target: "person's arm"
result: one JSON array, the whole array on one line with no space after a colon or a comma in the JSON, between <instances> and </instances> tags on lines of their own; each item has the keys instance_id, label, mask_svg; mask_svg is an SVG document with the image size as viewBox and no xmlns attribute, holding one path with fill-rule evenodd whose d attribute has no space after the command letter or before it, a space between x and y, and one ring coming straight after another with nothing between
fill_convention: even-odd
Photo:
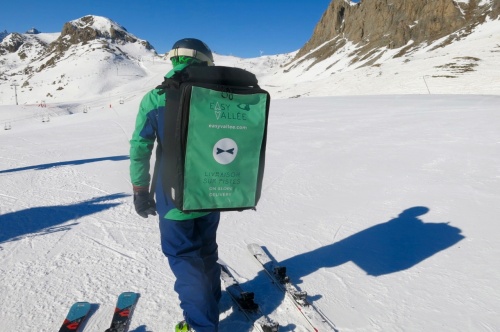
<instances>
[{"instance_id":1,"label":"person's arm","mask_svg":"<svg viewBox=\"0 0 500 332\"><path fill-rule=\"evenodd\" d=\"M140 104L139 111L137 115L134 133L130 142L130 175L134 196L134 203L136 211L139 215L146 218L150 215L156 215L155 208L155 202L151 198L149 194L149 189L151 177L150 174L150 161L156 137L157 119L156 115L158 106L157 103L157 96L153 91L145 95Z\"/></svg>"},{"instance_id":2,"label":"person's arm","mask_svg":"<svg viewBox=\"0 0 500 332\"><path fill-rule=\"evenodd\" d=\"M149 188L150 182L150 161L156 137L156 124L154 123L155 115L151 113L157 112L157 107L154 103L153 91L144 96L140 104L136 120L135 129L130 142L130 176L133 187L144 187Z\"/></svg>"}]
</instances>

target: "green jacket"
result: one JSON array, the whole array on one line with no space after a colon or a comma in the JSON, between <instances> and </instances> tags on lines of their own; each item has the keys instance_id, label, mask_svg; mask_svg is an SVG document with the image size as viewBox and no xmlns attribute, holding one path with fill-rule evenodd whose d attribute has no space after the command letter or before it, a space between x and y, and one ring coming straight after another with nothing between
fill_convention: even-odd
<instances>
[{"instance_id":1,"label":"green jacket","mask_svg":"<svg viewBox=\"0 0 500 332\"><path fill-rule=\"evenodd\" d=\"M150 172L151 170L151 157L156 140L160 146L163 142L164 119L166 100L165 94L158 94L162 90L157 89L153 89L144 96L140 104L136 120L135 127L130 144L130 177L133 186L144 187L149 188L151 180ZM185 220L199 217L208 214L207 212L195 213L184 213L176 208L168 195L163 188L162 181L162 156L160 154L158 164L158 172L155 185L156 203L158 213L166 219L177 220ZM176 72L183 69L188 65L184 64L175 67L164 76L169 79Z\"/></svg>"}]
</instances>

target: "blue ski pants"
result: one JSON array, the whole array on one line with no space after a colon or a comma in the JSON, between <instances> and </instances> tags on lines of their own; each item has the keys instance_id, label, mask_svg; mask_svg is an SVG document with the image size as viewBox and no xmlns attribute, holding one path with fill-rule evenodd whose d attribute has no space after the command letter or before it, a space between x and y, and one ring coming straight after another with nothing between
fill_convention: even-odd
<instances>
[{"instance_id":1,"label":"blue ski pants","mask_svg":"<svg viewBox=\"0 0 500 332\"><path fill-rule=\"evenodd\" d=\"M221 295L220 267L217 263L218 257L218 246L216 240L216 234L220 217L220 212L213 212L205 216L183 221L177 221L160 218L160 229L162 250L168 260L170 267L176 278L174 288L179 297L184 316L189 325L197 332L214 332L218 331L219 315L218 305Z\"/></svg>"}]
</instances>

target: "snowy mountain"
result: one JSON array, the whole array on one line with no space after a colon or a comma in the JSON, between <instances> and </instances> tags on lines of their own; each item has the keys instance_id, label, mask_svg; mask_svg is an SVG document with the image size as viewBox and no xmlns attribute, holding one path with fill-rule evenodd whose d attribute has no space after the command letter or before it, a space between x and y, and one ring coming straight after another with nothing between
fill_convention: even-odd
<instances>
[{"instance_id":1,"label":"snowy mountain","mask_svg":"<svg viewBox=\"0 0 500 332\"><path fill-rule=\"evenodd\" d=\"M378 1L362 1L357 4L347 1L332 1L317 25L310 40L299 51L296 58L306 57L321 60L328 58L346 43L350 42L358 46L354 53L357 57L352 60L357 61L367 57L371 58L371 63L376 63L376 59L387 49L398 49L397 56L401 56L424 44L428 45L442 38L446 37L441 46L451 43L470 33L475 26L483 23L487 19L496 20L500 14L500 3L494 0L474 1L460 1L438 0L430 2L423 0L413 0L398 2L380 0Z\"/></svg>"},{"instance_id":2,"label":"snowy mountain","mask_svg":"<svg viewBox=\"0 0 500 332\"><path fill-rule=\"evenodd\" d=\"M500 68L497 64L499 60L500 46L499 42L500 20L488 21L474 28L470 34L450 44L443 45L445 38L437 40L429 45L423 44L399 57L400 49L389 49L377 50L371 55L360 59L356 54L359 49L357 45L348 42L337 52L328 58L318 62L315 58L302 58L293 61L266 77L266 84L280 88L277 95L281 97L338 95L357 95L370 93L385 94L403 93L412 94L444 94L449 93L498 94L500 90L499 82Z\"/></svg>"},{"instance_id":3,"label":"snowy mountain","mask_svg":"<svg viewBox=\"0 0 500 332\"><path fill-rule=\"evenodd\" d=\"M109 19L97 16L86 16L65 24L61 33L20 34L16 33L9 34L0 44L0 62L2 66L0 78L3 82L1 89L6 90L14 81L21 87L21 93L27 93L30 97L28 103L38 103L43 100L52 101L56 99L62 100L83 99L90 93L97 92L106 92L113 86L119 85L124 77L130 78L144 76L144 70L140 64L140 58L145 57L151 57L155 55L155 51L147 41L142 40L127 32L125 28ZM93 84L102 71L110 71L116 73L115 79L110 82L102 82Z\"/></svg>"},{"instance_id":4,"label":"snowy mountain","mask_svg":"<svg viewBox=\"0 0 500 332\"><path fill-rule=\"evenodd\" d=\"M429 91L433 93L498 93L498 62L500 26L500 0L470 1L466 0L457 2L445 0L432 1L416 0L397 2L381 0L377 1L362 1L357 4L341 1L332 1L315 29L311 38L282 69L285 74L268 80L270 85L283 86L287 82L292 82L301 86L299 96L309 96L363 94L367 91L373 92L373 85L377 86L376 93L425 93ZM291 97L290 93L282 91L282 97ZM320 91L314 90L317 85L323 86ZM402 80L405 85L405 90L399 85ZM382 79L384 84L377 84Z\"/></svg>"},{"instance_id":5,"label":"snowy mountain","mask_svg":"<svg viewBox=\"0 0 500 332\"><path fill-rule=\"evenodd\" d=\"M266 247L273 256L287 267L290 277L335 324L339 331L500 331L498 291L500 265L499 261L500 141L500 21L490 16L461 37L445 44L445 36L399 55L402 49L374 48L375 59L357 57L360 45L350 41L324 60L313 57L314 49L298 57L298 52L250 59L215 55L216 64L242 67L256 73L261 84L272 96L262 197L256 211L223 213L219 229L219 255L233 270L245 289L253 291L263 311L279 323L283 332L312 330L269 280L246 250L246 244L255 242ZM93 311L83 331L103 331L109 327L117 295L125 290L141 293L129 330L136 332L167 331L183 316L173 288L174 278L161 251L157 219L137 217L132 204L128 152L138 106L144 93L159 84L171 65L144 42L110 20L92 16L68 22L61 33L9 34L0 45L0 254L0 295L0 331L58 331L71 303L89 300ZM224 291L220 307L220 332L246 331L251 327Z\"/></svg>"},{"instance_id":6,"label":"snowy mountain","mask_svg":"<svg viewBox=\"0 0 500 332\"><path fill-rule=\"evenodd\" d=\"M286 98L303 96L345 95L373 93L373 86L377 86L376 93L457 93L482 93L497 94L499 90L497 77L500 73L498 62L500 26L498 1L460 2L444 11L444 1L430 2L415 0L406 2L396 9L386 2L363 2L346 6L343 2L333 1L318 24L309 42L301 49L294 53L249 59L221 56L222 62L251 69L258 75L262 85L270 90L274 98ZM12 83L20 86L20 94L25 96L21 103L36 104L42 101L49 102L82 99L91 92L111 93L114 88L135 78L147 76L140 61L145 59L163 61L148 42L140 39L112 20L97 16L86 16L65 24L61 33L20 34L11 32L0 44L0 95L0 103L14 102L11 90ZM424 20L419 16L429 12L443 13L449 16L434 17L436 21L450 22L447 29L437 29L429 19ZM116 75L110 82L96 81L102 70ZM365 19L366 14L378 10L385 14L376 21ZM405 26L405 34L395 25L379 25L388 14L391 18L386 20ZM365 22L365 26L359 26L359 22ZM382 77L384 84L377 83ZM359 36L361 30L368 31Z\"/></svg>"}]
</instances>

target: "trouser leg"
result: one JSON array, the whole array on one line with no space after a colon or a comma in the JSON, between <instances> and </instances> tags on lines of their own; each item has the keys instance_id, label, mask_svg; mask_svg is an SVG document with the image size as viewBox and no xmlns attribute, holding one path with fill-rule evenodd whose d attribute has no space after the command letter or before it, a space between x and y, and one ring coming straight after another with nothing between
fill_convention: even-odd
<instances>
[{"instance_id":1,"label":"trouser leg","mask_svg":"<svg viewBox=\"0 0 500 332\"><path fill-rule=\"evenodd\" d=\"M198 222L197 226L202 237L202 247L200 253L204 261L205 273L211 286L212 294L218 304L221 297L221 283L220 276L221 272L220 267L217 262L218 260L218 247L216 239L216 234L220 216L219 213L213 213L201 218L207 218Z\"/></svg>"},{"instance_id":2,"label":"trouser leg","mask_svg":"<svg viewBox=\"0 0 500 332\"><path fill-rule=\"evenodd\" d=\"M217 331L219 314L218 307L218 302L220 298L220 270L216 262L218 258L216 236L219 219L219 213L213 213L206 216L190 220L183 221L161 220L160 225L162 244L162 249L167 258L172 271L176 277L174 288L178 294L186 320L197 332L212 332Z\"/></svg>"}]
</instances>

